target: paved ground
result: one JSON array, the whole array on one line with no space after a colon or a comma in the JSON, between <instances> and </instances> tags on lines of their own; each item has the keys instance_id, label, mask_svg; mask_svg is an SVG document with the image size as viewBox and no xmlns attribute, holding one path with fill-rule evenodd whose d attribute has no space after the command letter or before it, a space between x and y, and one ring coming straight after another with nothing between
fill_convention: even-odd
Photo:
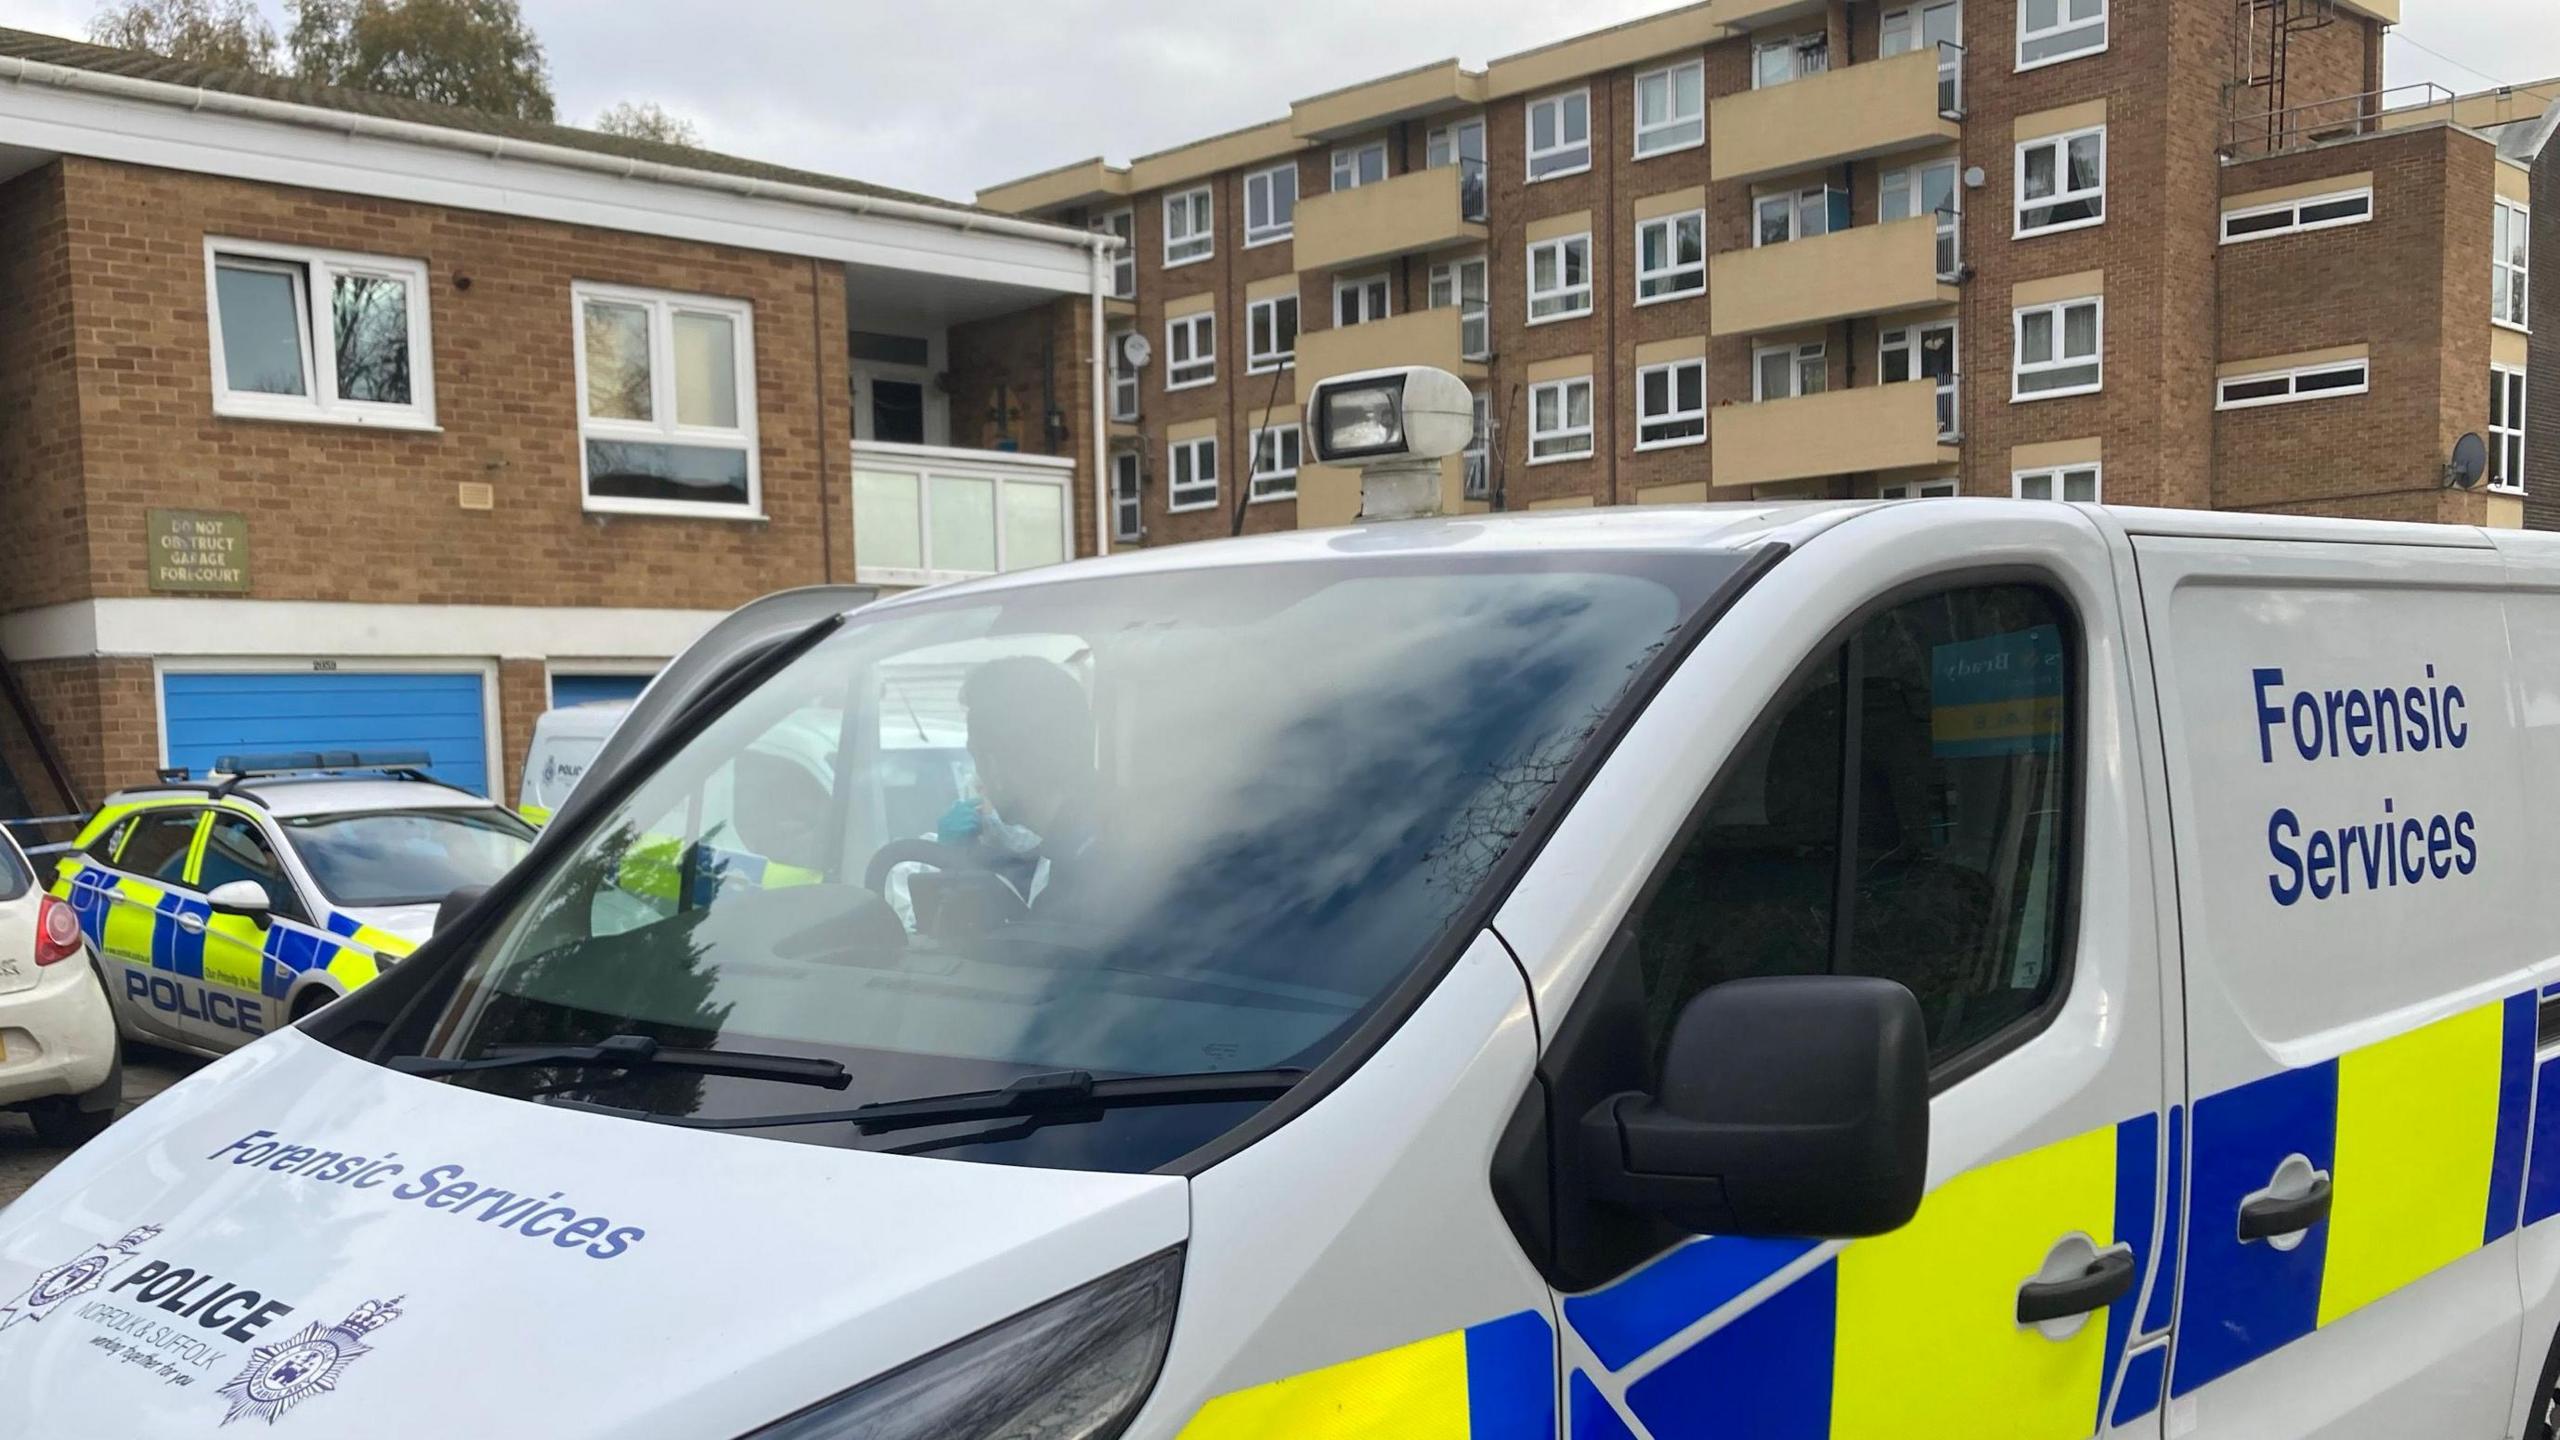
<instances>
[{"instance_id":1,"label":"paved ground","mask_svg":"<svg viewBox=\"0 0 2560 1440\"><path fill-rule=\"evenodd\" d=\"M0 1110L0 1205L12 1200L70 1152L40 1144L24 1115ZM191 1057L127 1042L125 1049L124 1090L127 1111L206 1063Z\"/></svg>"}]
</instances>

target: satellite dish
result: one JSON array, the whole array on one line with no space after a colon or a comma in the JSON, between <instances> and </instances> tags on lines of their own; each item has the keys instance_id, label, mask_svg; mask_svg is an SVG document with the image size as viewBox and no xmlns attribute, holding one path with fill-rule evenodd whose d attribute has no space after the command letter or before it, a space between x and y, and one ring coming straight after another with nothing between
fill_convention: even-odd
<instances>
[{"instance_id":1,"label":"satellite dish","mask_svg":"<svg viewBox=\"0 0 2560 1440\"><path fill-rule=\"evenodd\" d=\"M2451 457L2444 467L2443 482L2446 487L2466 491L2476 488L2484 478L2487 466L2487 449L2479 433L2471 432L2462 435L2453 446Z\"/></svg>"},{"instance_id":2,"label":"satellite dish","mask_svg":"<svg viewBox=\"0 0 2560 1440\"><path fill-rule=\"evenodd\" d=\"M1152 346L1144 335L1133 332L1121 336L1119 342L1122 361L1133 370L1146 368L1152 356Z\"/></svg>"},{"instance_id":3,"label":"satellite dish","mask_svg":"<svg viewBox=\"0 0 2560 1440\"><path fill-rule=\"evenodd\" d=\"M1982 166L1969 166L1963 173L1963 184L1970 189L1980 189L1987 183L1987 176Z\"/></svg>"}]
</instances>

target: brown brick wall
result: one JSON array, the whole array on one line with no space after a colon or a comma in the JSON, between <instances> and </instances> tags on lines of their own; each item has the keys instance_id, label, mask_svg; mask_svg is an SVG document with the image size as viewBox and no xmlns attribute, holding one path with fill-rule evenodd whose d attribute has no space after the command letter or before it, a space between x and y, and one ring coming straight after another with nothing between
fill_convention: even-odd
<instances>
[{"instance_id":1,"label":"brown brick wall","mask_svg":"<svg viewBox=\"0 0 2560 1440\"><path fill-rule=\"evenodd\" d=\"M502 776L497 778L501 788L495 798L512 807L521 791L524 760L529 751L534 724L550 706L549 679L546 663L535 659L505 659L498 664L498 691L501 731L500 743Z\"/></svg>"},{"instance_id":2,"label":"brown brick wall","mask_svg":"<svg viewBox=\"0 0 2560 1440\"><path fill-rule=\"evenodd\" d=\"M149 660L84 658L33 662L16 668L41 724L46 728L84 805L93 806L112 789L149 783L159 763L158 716L153 665Z\"/></svg>"},{"instance_id":3,"label":"brown brick wall","mask_svg":"<svg viewBox=\"0 0 2560 1440\"><path fill-rule=\"evenodd\" d=\"M71 255L62 166L48 165L0 186L0 438L0 537L5 537L9 560L0 566L0 613L70 599L82 593L87 566L78 385L70 362L75 334L74 290L69 278Z\"/></svg>"},{"instance_id":4,"label":"brown brick wall","mask_svg":"<svg viewBox=\"0 0 2560 1440\"><path fill-rule=\"evenodd\" d=\"M825 578L837 537L825 534L829 494L844 487L849 415L843 375L841 268L799 258L75 159L64 163L92 557L85 589L99 596L142 594L145 510L158 505L229 508L249 514L257 598L727 608L775 588ZM582 279L740 298L752 302L764 521L740 522L585 514L581 511L570 286ZM425 261L429 280L439 435L216 417L212 405L203 243L207 235L312 245ZM459 510L455 486L469 480L495 485L495 511Z\"/></svg>"},{"instance_id":5,"label":"brown brick wall","mask_svg":"<svg viewBox=\"0 0 2560 1440\"><path fill-rule=\"evenodd\" d=\"M2443 502L2438 470L2456 435L2486 425L2488 352L2488 267L2467 262L2488 252L2491 152L2476 141L2439 127L2387 135L2234 165L2224 175L2225 192L2242 193L2370 170L2374 176L2374 219L2365 224L2221 246L2220 356L2231 362L2353 344L2371 346L2371 390L2364 395L2219 412L2215 420L2215 505L2220 508L2313 510L2322 513L2428 512L2423 518L2456 518Z\"/></svg>"},{"instance_id":6,"label":"brown brick wall","mask_svg":"<svg viewBox=\"0 0 2560 1440\"><path fill-rule=\"evenodd\" d=\"M1011 447L1023 453L1069 459L1078 463L1078 481L1071 486L1070 507L1074 517L1074 554L1093 553L1093 503L1089 454L1092 429L1090 305L1082 299L1061 299L1048 305L949 327L948 361L951 443L956 447L992 450ZM1015 413L1000 422L995 413L1000 391ZM1044 417L1053 410L1061 424L1053 433Z\"/></svg>"}]
</instances>

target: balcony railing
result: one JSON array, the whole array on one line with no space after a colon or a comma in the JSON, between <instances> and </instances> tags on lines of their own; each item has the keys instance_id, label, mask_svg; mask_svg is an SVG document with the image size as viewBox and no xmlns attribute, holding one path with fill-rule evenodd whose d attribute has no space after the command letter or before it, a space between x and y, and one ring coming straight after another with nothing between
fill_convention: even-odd
<instances>
[{"instance_id":1,"label":"balcony railing","mask_svg":"<svg viewBox=\"0 0 2560 1440\"><path fill-rule=\"evenodd\" d=\"M2224 129L2222 152L2226 158L2250 159L2429 119L2457 120L2457 95L2434 82L2421 82L2321 99L2276 109L2264 108L2265 91L2244 87L2232 92Z\"/></svg>"},{"instance_id":2,"label":"balcony railing","mask_svg":"<svg viewBox=\"0 0 2560 1440\"><path fill-rule=\"evenodd\" d=\"M1852 65L1781 84L1723 96L1711 102L1712 175L1718 182L1757 179L1949 142L1962 133L1955 115L1962 96L1944 88L1943 60L1955 59L1960 91L1961 51L1949 58L1941 46L1918 49L1873 62Z\"/></svg>"},{"instance_id":3,"label":"balcony railing","mask_svg":"<svg viewBox=\"0 0 2560 1440\"><path fill-rule=\"evenodd\" d=\"M1300 200L1295 215L1295 261L1300 270L1337 270L1387 258L1485 240L1485 174L1481 162L1423 169L1373 183Z\"/></svg>"},{"instance_id":4,"label":"balcony railing","mask_svg":"<svg viewBox=\"0 0 2560 1440\"><path fill-rule=\"evenodd\" d=\"M853 532L857 582L891 586L917 586L1057 563L1073 556L1073 459L1012 452L858 441L852 443Z\"/></svg>"},{"instance_id":5,"label":"balcony railing","mask_svg":"<svg viewBox=\"0 0 2560 1440\"><path fill-rule=\"evenodd\" d=\"M1941 239L1935 215L1921 215L1783 243L1718 253L1709 259L1710 333L1717 336L1760 334L1859 316L1880 316L1956 302L1959 291L1941 275Z\"/></svg>"},{"instance_id":6,"label":"balcony railing","mask_svg":"<svg viewBox=\"0 0 2560 1440\"><path fill-rule=\"evenodd\" d=\"M1829 391L1799 397L1717 407L1710 412L1714 486L1721 487L1768 484L1853 474L1901 472L1953 463L1959 456L1941 424L1941 403L1952 409L1952 387L1942 393L1938 380L1923 379Z\"/></svg>"}]
</instances>

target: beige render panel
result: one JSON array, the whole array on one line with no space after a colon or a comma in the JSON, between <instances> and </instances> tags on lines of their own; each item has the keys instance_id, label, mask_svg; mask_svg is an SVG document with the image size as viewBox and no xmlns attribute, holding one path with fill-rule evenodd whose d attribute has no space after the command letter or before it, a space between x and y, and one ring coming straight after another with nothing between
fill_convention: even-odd
<instances>
[{"instance_id":1,"label":"beige render panel","mask_svg":"<svg viewBox=\"0 0 2560 1440\"><path fill-rule=\"evenodd\" d=\"M2371 188L2374 173L2368 170L2319 178L2289 185L2224 195L2219 202L2224 213L2308 198Z\"/></svg>"},{"instance_id":2,"label":"beige render panel","mask_svg":"<svg viewBox=\"0 0 2560 1440\"><path fill-rule=\"evenodd\" d=\"M1295 272L1289 272L1250 282L1247 287L1246 296L1248 302L1299 294L1299 277Z\"/></svg>"},{"instance_id":3,"label":"beige render panel","mask_svg":"<svg viewBox=\"0 0 2560 1440\"><path fill-rule=\"evenodd\" d=\"M1711 3L1699 3L1491 61L1485 73L1485 96L1490 99L1566 87L1590 76L1681 51L1701 49L1728 34Z\"/></svg>"},{"instance_id":4,"label":"beige render panel","mask_svg":"<svg viewBox=\"0 0 2560 1440\"><path fill-rule=\"evenodd\" d=\"M1635 349L1636 365L1643 366L1688 359L1701 359L1707 355L1707 338L1703 335L1690 335L1664 340L1640 343Z\"/></svg>"},{"instance_id":5,"label":"beige render panel","mask_svg":"<svg viewBox=\"0 0 2560 1440\"><path fill-rule=\"evenodd\" d=\"M2485 497L2487 502L2486 527L2500 529L2524 529L2524 497L2520 495L2490 494Z\"/></svg>"},{"instance_id":6,"label":"beige render panel","mask_svg":"<svg viewBox=\"0 0 2560 1440\"><path fill-rule=\"evenodd\" d=\"M1317 383L1335 376L1404 365L1425 365L1443 369L1470 381L1483 379L1485 366L1462 358L1461 311L1454 306L1417 311L1352 326L1300 332L1296 357L1296 400L1303 406Z\"/></svg>"},{"instance_id":7,"label":"beige render panel","mask_svg":"<svg viewBox=\"0 0 2560 1440\"><path fill-rule=\"evenodd\" d=\"M1588 209L1544 217L1532 221L1526 226L1524 238L1530 244L1592 232L1592 214Z\"/></svg>"},{"instance_id":8,"label":"beige render panel","mask_svg":"<svg viewBox=\"0 0 2560 1440\"><path fill-rule=\"evenodd\" d=\"M2529 340L2525 333L2492 323L2490 339L2491 362L2495 364L2517 369L2528 368Z\"/></svg>"},{"instance_id":9,"label":"beige render panel","mask_svg":"<svg viewBox=\"0 0 2560 1440\"><path fill-rule=\"evenodd\" d=\"M1295 264L1304 271L1334 270L1398 255L1484 241L1486 226L1463 219L1460 167L1446 166L1406 173L1381 182L1301 199L1295 214Z\"/></svg>"},{"instance_id":10,"label":"beige render panel","mask_svg":"<svg viewBox=\"0 0 2560 1440\"><path fill-rule=\"evenodd\" d=\"M2091 437L2013 446L2010 453L2012 473L2068 466L2103 463L2103 446L2102 437Z\"/></svg>"},{"instance_id":11,"label":"beige render panel","mask_svg":"<svg viewBox=\"0 0 2560 1440\"><path fill-rule=\"evenodd\" d=\"M1716 407L1710 411L1714 486L1721 488L1953 464L1959 451L1939 441L1935 383L1926 379L1824 392L1796 398Z\"/></svg>"},{"instance_id":12,"label":"beige render panel","mask_svg":"<svg viewBox=\"0 0 2560 1440\"><path fill-rule=\"evenodd\" d=\"M2401 0L2338 0L2338 8L2395 26L2401 23Z\"/></svg>"},{"instance_id":13,"label":"beige render panel","mask_svg":"<svg viewBox=\"0 0 2560 1440\"><path fill-rule=\"evenodd\" d=\"M2104 295L2104 270L2097 269L2017 283L2012 287L2011 306L2015 308Z\"/></svg>"},{"instance_id":14,"label":"beige render panel","mask_svg":"<svg viewBox=\"0 0 2560 1440\"><path fill-rule=\"evenodd\" d=\"M1705 481L1698 481L1637 488L1636 499L1638 504L1653 505L1700 503L1709 500L1709 487Z\"/></svg>"},{"instance_id":15,"label":"beige render panel","mask_svg":"<svg viewBox=\"0 0 2560 1440\"><path fill-rule=\"evenodd\" d=\"M1178 319L1216 308L1217 298L1215 291L1197 293L1169 300L1164 304L1164 315L1167 320Z\"/></svg>"},{"instance_id":16,"label":"beige render panel","mask_svg":"<svg viewBox=\"0 0 2560 1440\"><path fill-rule=\"evenodd\" d=\"M2368 357L2371 350L2369 344L2359 343L2307 351L2226 361L2217 366L2217 378L2254 375L2308 366Z\"/></svg>"},{"instance_id":17,"label":"beige render panel","mask_svg":"<svg viewBox=\"0 0 2560 1440\"><path fill-rule=\"evenodd\" d=\"M2531 205L2531 178L2529 170L2500 156L2493 165L2495 195L2518 205Z\"/></svg>"},{"instance_id":18,"label":"beige render panel","mask_svg":"<svg viewBox=\"0 0 2560 1440\"><path fill-rule=\"evenodd\" d=\"M1685 189L1639 197L1633 203L1633 218L1639 222L1703 209L1706 204L1705 186L1692 186Z\"/></svg>"},{"instance_id":19,"label":"beige render panel","mask_svg":"<svg viewBox=\"0 0 2560 1440\"><path fill-rule=\"evenodd\" d=\"M1199 179L1287 155L1305 147L1292 130L1290 121L1283 119L1244 129L1136 159L1129 166L1129 190L1140 193Z\"/></svg>"},{"instance_id":20,"label":"beige render panel","mask_svg":"<svg viewBox=\"0 0 2560 1440\"><path fill-rule=\"evenodd\" d=\"M1820 16L1825 8L1824 0L1720 0L1715 7L1716 18L1732 31L1742 31Z\"/></svg>"},{"instance_id":21,"label":"beige render panel","mask_svg":"<svg viewBox=\"0 0 2560 1440\"><path fill-rule=\"evenodd\" d=\"M1015 214L1028 214L1065 206L1127 197L1131 193L1127 168L1111 167L1099 156L977 191L976 203L984 208Z\"/></svg>"},{"instance_id":22,"label":"beige render panel","mask_svg":"<svg viewBox=\"0 0 2560 1440\"><path fill-rule=\"evenodd\" d=\"M2101 125L2107 120L2107 101L2103 97L2062 107L2017 115L2012 124L2012 140L2025 141Z\"/></svg>"},{"instance_id":23,"label":"beige render panel","mask_svg":"<svg viewBox=\"0 0 2560 1440\"><path fill-rule=\"evenodd\" d=\"M1594 373L1594 356L1583 354L1538 362L1528 366L1524 375L1528 384L1536 384L1588 376Z\"/></svg>"},{"instance_id":24,"label":"beige render panel","mask_svg":"<svg viewBox=\"0 0 2560 1440\"><path fill-rule=\"evenodd\" d=\"M1575 510L1594 508L1595 502L1593 496L1583 495L1555 497L1531 501L1526 508L1533 511Z\"/></svg>"},{"instance_id":25,"label":"beige render panel","mask_svg":"<svg viewBox=\"0 0 2560 1440\"><path fill-rule=\"evenodd\" d=\"M1934 50L1919 50L1874 62L1857 64L1784 84L1722 96L1710 102L1711 174L1716 181L1747 180L1943 143L1961 135L1960 127L1939 112L1937 58Z\"/></svg>"},{"instance_id":26,"label":"beige render panel","mask_svg":"<svg viewBox=\"0 0 2560 1440\"><path fill-rule=\"evenodd\" d=\"M1469 72L1454 58L1295 101L1291 108L1291 125L1300 138L1329 141L1394 121L1481 104L1486 94L1486 76L1481 72Z\"/></svg>"},{"instance_id":27,"label":"beige render panel","mask_svg":"<svg viewBox=\"0 0 2560 1440\"><path fill-rule=\"evenodd\" d=\"M1709 258L1710 332L1718 337L1753 334L1864 315L1879 315L1956 302L1959 291L1936 274L1936 229L1933 217L1919 216L1785 243L1721 252Z\"/></svg>"},{"instance_id":28,"label":"beige render panel","mask_svg":"<svg viewBox=\"0 0 2560 1440\"><path fill-rule=\"evenodd\" d=\"M1168 444L1213 437L1218 433L1219 422L1215 417L1170 424L1164 433Z\"/></svg>"}]
</instances>

